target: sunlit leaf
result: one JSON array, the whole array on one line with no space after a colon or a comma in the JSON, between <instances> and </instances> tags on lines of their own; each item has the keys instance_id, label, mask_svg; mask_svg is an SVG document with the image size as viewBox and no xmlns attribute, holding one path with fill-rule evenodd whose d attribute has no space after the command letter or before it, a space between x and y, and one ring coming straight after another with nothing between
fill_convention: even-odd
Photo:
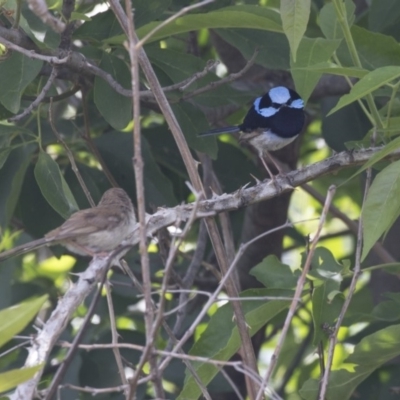
<instances>
[{"instance_id":1,"label":"sunlit leaf","mask_svg":"<svg viewBox=\"0 0 400 400\"><path fill-rule=\"evenodd\" d=\"M296 54L301 40L306 30L310 14L311 0L281 0L280 5L280 10L282 21L282 26L291 48L292 59L296 62Z\"/></svg>"}]
</instances>

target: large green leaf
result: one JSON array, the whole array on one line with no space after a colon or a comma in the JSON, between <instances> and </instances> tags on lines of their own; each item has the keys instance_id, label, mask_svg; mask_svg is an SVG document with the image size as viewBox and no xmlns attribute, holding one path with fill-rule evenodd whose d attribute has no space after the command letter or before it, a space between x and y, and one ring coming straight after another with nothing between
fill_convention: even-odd
<instances>
[{"instance_id":1,"label":"large green leaf","mask_svg":"<svg viewBox=\"0 0 400 400\"><path fill-rule=\"evenodd\" d=\"M121 27L112 10L108 10L108 11L94 15L91 20L82 24L79 28L74 31L73 37L76 39L80 39L90 41L101 41L110 37L122 34L123 31Z\"/></svg>"},{"instance_id":2,"label":"large green leaf","mask_svg":"<svg viewBox=\"0 0 400 400\"><path fill-rule=\"evenodd\" d=\"M323 74L330 74L334 75L361 78L370 72L367 70L362 68L350 67L341 67L334 63L330 62L323 62L321 63L304 67L293 67L292 72L296 70L312 72Z\"/></svg>"},{"instance_id":3,"label":"large green leaf","mask_svg":"<svg viewBox=\"0 0 400 400\"><path fill-rule=\"evenodd\" d=\"M290 49L287 39L283 33L281 33L270 31L262 31L255 29L218 29L217 32L223 39L239 50L246 59L248 59L253 55L256 48L260 51L256 59L256 63L271 69L290 69Z\"/></svg>"},{"instance_id":4,"label":"large green leaf","mask_svg":"<svg viewBox=\"0 0 400 400\"><path fill-rule=\"evenodd\" d=\"M226 304L218 309L216 313L212 316L207 327L190 351L191 355L201 356L218 360L228 360L237 352L241 345L239 336L230 304ZM243 301L242 306L251 336L255 334L258 330L275 316L288 307L291 301L287 300L268 300L260 299L260 301ZM191 375L187 373L187 378L184 386L178 398L179 400L190 399L195 400L201 395L201 391ZM193 363L193 366L205 386L217 375L219 369L208 363ZM272 289L251 289L242 293L241 297L253 296L270 296L275 298L284 297L293 297L293 291L288 291Z\"/></svg>"},{"instance_id":5,"label":"large green leaf","mask_svg":"<svg viewBox=\"0 0 400 400\"><path fill-rule=\"evenodd\" d=\"M392 322L400 320L400 293L391 293L385 292L383 295L391 300L386 301L382 301L374 307L372 311L372 315L378 320L383 321L387 321Z\"/></svg>"},{"instance_id":6,"label":"large green leaf","mask_svg":"<svg viewBox=\"0 0 400 400\"><path fill-rule=\"evenodd\" d=\"M0 373L0 392L5 392L10 390L14 388L20 384L32 378L43 366L43 363L35 366L31 367L16 369L11 370L6 372Z\"/></svg>"},{"instance_id":7,"label":"large green leaf","mask_svg":"<svg viewBox=\"0 0 400 400\"><path fill-rule=\"evenodd\" d=\"M386 67L379 68L367 74L356 83L352 88L349 94L342 96L337 105L332 109L328 115L332 114L335 112L357 100L361 99L367 95L378 89L382 86L400 77L400 66L388 66Z\"/></svg>"},{"instance_id":8,"label":"large green leaf","mask_svg":"<svg viewBox=\"0 0 400 400\"><path fill-rule=\"evenodd\" d=\"M22 331L39 311L49 296L45 295L44 296L24 302L0 311L0 320L2 321L0 325L0 347L13 338L13 336Z\"/></svg>"},{"instance_id":9,"label":"large green leaf","mask_svg":"<svg viewBox=\"0 0 400 400\"><path fill-rule=\"evenodd\" d=\"M256 277L264 286L268 288L285 289L292 289L296 287L298 279L300 275L300 271L292 272L289 266L280 262L280 260L274 255L270 255L265 258L260 264L251 269L250 274Z\"/></svg>"},{"instance_id":10,"label":"large green leaf","mask_svg":"<svg viewBox=\"0 0 400 400\"><path fill-rule=\"evenodd\" d=\"M133 182L135 181L132 162L133 154L133 147L132 134L116 132L113 132L96 139L96 144L100 152L110 171L120 186L124 188L133 198L136 197L133 187ZM142 155L144 162L144 181L146 204L154 206L172 206L177 204L177 203L170 180L164 175L155 161L146 139L142 136ZM162 132L162 134L167 135L167 131Z\"/></svg>"},{"instance_id":11,"label":"large green leaf","mask_svg":"<svg viewBox=\"0 0 400 400\"><path fill-rule=\"evenodd\" d=\"M0 226L6 226L13 215L21 189L26 171L31 159L31 154L36 147L33 145L15 148L9 155L3 167L0 171Z\"/></svg>"},{"instance_id":12,"label":"large green leaf","mask_svg":"<svg viewBox=\"0 0 400 400\"><path fill-rule=\"evenodd\" d=\"M319 21L320 27L322 31L326 38L331 39L343 39L343 32L340 24L337 18L337 16L333 2L329 2L324 5L320 12L319 17ZM347 22L348 25L351 26L354 20L354 15L355 7L354 3L350 0L346 0L345 2Z\"/></svg>"},{"instance_id":13,"label":"large green leaf","mask_svg":"<svg viewBox=\"0 0 400 400\"><path fill-rule=\"evenodd\" d=\"M374 371L387 362L400 355L400 325L393 325L365 337L356 345L352 354L345 360L345 364L354 367L348 370L343 369L332 371L330 377L327 395L327 399L332 400L349 400L359 384L367 378ZM308 379L300 390L301 397L306 400L315 400L320 386L320 380L312 379Z\"/></svg>"},{"instance_id":14,"label":"large green leaf","mask_svg":"<svg viewBox=\"0 0 400 400\"><path fill-rule=\"evenodd\" d=\"M207 130L209 126L204 115L200 110L189 103L180 103L172 105L172 108L177 119L184 134L188 144L192 149L206 153L211 157L215 159L217 154L217 146L215 138L211 137L198 137L198 134Z\"/></svg>"},{"instance_id":15,"label":"large green leaf","mask_svg":"<svg viewBox=\"0 0 400 400\"><path fill-rule=\"evenodd\" d=\"M207 28L211 29L220 28L245 28L265 30L276 32L283 32L279 14L271 9L250 5L242 5L238 6L227 7L207 13L187 15L177 19L162 28L151 37L147 42L153 42L171 36L195 30L198 30ZM152 22L138 29L137 33L140 38L142 38L159 25L162 23L158 22ZM122 43L125 39L125 35L110 38L107 42L114 43Z\"/></svg>"},{"instance_id":16,"label":"large green leaf","mask_svg":"<svg viewBox=\"0 0 400 400\"><path fill-rule=\"evenodd\" d=\"M356 25L351 27L351 33L363 68L373 71L375 69L386 66L395 66L400 65L400 44L392 37L378 33L372 32L366 29ZM337 51L337 54L341 62L346 66L354 66L353 61L350 55L345 42L343 42Z\"/></svg>"},{"instance_id":17,"label":"large green leaf","mask_svg":"<svg viewBox=\"0 0 400 400\"><path fill-rule=\"evenodd\" d=\"M39 154L38 160L34 171L36 180L44 197L53 208L57 212L66 220L71 214L79 209L74 197L60 170L58 164L52 159L53 158L42 150Z\"/></svg>"},{"instance_id":18,"label":"large green leaf","mask_svg":"<svg viewBox=\"0 0 400 400\"><path fill-rule=\"evenodd\" d=\"M26 87L33 81L40 71L43 63L44 62L29 58L16 51L11 53L10 57L0 62L0 76L3 77L0 81L0 101L4 106L7 109L13 113L17 113L20 108L21 97Z\"/></svg>"},{"instance_id":19,"label":"large green leaf","mask_svg":"<svg viewBox=\"0 0 400 400\"><path fill-rule=\"evenodd\" d=\"M327 116L329 112L337 103L339 97L329 97L322 99L321 103L323 116L322 123L322 131L323 137L328 145L337 152L347 150L346 143L350 141L359 141L363 139L371 127L371 123L368 119L358 103L353 103L348 106L343 108L333 115Z\"/></svg>"},{"instance_id":20,"label":"large green leaf","mask_svg":"<svg viewBox=\"0 0 400 400\"><path fill-rule=\"evenodd\" d=\"M204 69L205 65L205 62L199 58L194 56L173 50L167 49L163 49L152 46L146 49L146 52L153 65L157 65L163 72L169 76L174 83L180 82L181 81ZM198 82L195 82L190 88L196 88Z\"/></svg>"},{"instance_id":21,"label":"large green leaf","mask_svg":"<svg viewBox=\"0 0 400 400\"><path fill-rule=\"evenodd\" d=\"M392 225L400 213L400 205L399 201L400 195L400 161L395 161L379 173L373 181L367 196L363 211L363 228L364 242L362 256L363 261L372 247L376 242Z\"/></svg>"},{"instance_id":22,"label":"large green leaf","mask_svg":"<svg viewBox=\"0 0 400 400\"><path fill-rule=\"evenodd\" d=\"M116 130L120 130L126 127L132 119L132 98L124 96L116 92L106 81L101 78L96 76L94 86L94 101L98 109L107 122ZM128 68L124 62L118 58L103 52L103 56L100 63L100 68L107 72L118 82L125 88L130 89L131 77Z\"/></svg>"},{"instance_id":23,"label":"large green leaf","mask_svg":"<svg viewBox=\"0 0 400 400\"><path fill-rule=\"evenodd\" d=\"M289 42L292 58L296 62L296 54L301 40L306 30L310 14L311 0L281 0L280 5L280 10L282 21L282 27Z\"/></svg>"},{"instance_id":24,"label":"large green leaf","mask_svg":"<svg viewBox=\"0 0 400 400\"><path fill-rule=\"evenodd\" d=\"M369 26L372 31L381 32L390 26L398 23L400 16L400 3L395 0L373 0L369 9L368 16Z\"/></svg>"},{"instance_id":25,"label":"large green leaf","mask_svg":"<svg viewBox=\"0 0 400 400\"><path fill-rule=\"evenodd\" d=\"M295 62L291 59L291 69L293 78L295 83L296 89L304 100L306 102L311 94L322 75L320 72L307 68L317 64L328 61L333 53L340 44L340 40L332 40L320 38L312 39L304 37L301 42L299 47L297 60Z\"/></svg>"}]
</instances>

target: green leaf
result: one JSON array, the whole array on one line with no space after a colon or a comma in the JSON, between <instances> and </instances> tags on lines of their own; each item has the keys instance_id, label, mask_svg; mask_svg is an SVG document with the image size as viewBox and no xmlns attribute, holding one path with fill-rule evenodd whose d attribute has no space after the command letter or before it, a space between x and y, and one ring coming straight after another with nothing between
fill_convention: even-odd
<instances>
[{"instance_id":1,"label":"green leaf","mask_svg":"<svg viewBox=\"0 0 400 400\"><path fill-rule=\"evenodd\" d=\"M395 0L373 0L371 3L368 14L369 27L372 31L381 32L386 28L397 23L400 16L400 11L399 2Z\"/></svg>"},{"instance_id":2,"label":"green leaf","mask_svg":"<svg viewBox=\"0 0 400 400\"><path fill-rule=\"evenodd\" d=\"M262 31L255 29L218 29L217 32L224 40L239 50L246 59L248 59L253 55L256 48L260 51L256 59L256 63L270 69L290 69L290 49L287 39L284 34L270 31ZM274 57L270 57L272 53Z\"/></svg>"},{"instance_id":3,"label":"green leaf","mask_svg":"<svg viewBox=\"0 0 400 400\"><path fill-rule=\"evenodd\" d=\"M328 115L330 115L347 105L351 104L351 103L364 97L369 94L378 89L382 86L400 77L400 67L396 66L386 66L388 67L383 67L370 72L358 81L352 88L349 94L342 96L337 105L330 111Z\"/></svg>"},{"instance_id":4,"label":"green leaf","mask_svg":"<svg viewBox=\"0 0 400 400\"><path fill-rule=\"evenodd\" d=\"M163 49L150 46L145 50L151 62L159 67L163 72L169 76L174 83L180 82L181 81L204 69L206 63L198 57L195 57L191 55L168 49ZM196 88L198 83L196 81L191 88Z\"/></svg>"},{"instance_id":5,"label":"green leaf","mask_svg":"<svg viewBox=\"0 0 400 400\"><path fill-rule=\"evenodd\" d=\"M217 146L215 138L211 137L198 137L198 134L207 130L209 126L204 114L200 110L189 103L178 103L171 106L178 121L187 141L188 145L193 149L208 154L211 158L215 159L217 155Z\"/></svg>"},{"instance_id":6,"label":"green leaf","mask_svg":"<svg viewBox=\"0 0 400 400\"><path fill-rule=\"evenodd\" d=\"M398 299L395 300L383 301L374 307L372 311L372 315L379 321L387 321L392 322L400 320L400 310L399 303ZM388 293L385 293L385 296L389 298Z\"/></svg>"},{"instance_id":7,"label":"green leaf","mask_svg":"<svg viewBox=\"0 0 400 400\"><path fill-rule=\"evenodd\" d=\"M163 14L169 9L171 4L171 0L135 0L134 7L134 14L135 28L137 29L146 24L157 20L162 19Z\"/></svg>"},{"instance_id":8,"label":"green leaf","mask_svg":"<svg viewBox=\"0 0 400 400\"><path fill-rule=\"evenodd\" d=\"M338 98L336 97L329 97L322 100L322 112L323 116L322 123L322 134L328 146L338 152L347 150L346 143L352 140L355 141L359 141L364 138L371 127L371 123L368 119L358 103L353 103L348 106L343 108L333 115L327 116L328 112L337 104Z\"/></svg>"},{"instance_id":9,"label":"green leaf","mask_svg":"<svg viewBox=\"0 0 400 400\"><path fill-rule=\"evenodd\" d=\"M280 5L280 10L282 21L282 27L289 42L292 58L296 62L296 54L301 40L306 30L310 14L311 0L281 0Z\"/></svg>"},{"instance_id":10,"label":"green leaf","mask_svg":"<svg viewBox=\"0 0 400 400\"><path fill-rule=\"evenodd\" d=\"M24 179L27 168L31 160L31 155L35 147L34 145L26 146L17 148L11 151L2 169L0 169L0 226L6 227L14 213L14 212Z\"/></svg>"},{"instance_id":11,"label":"green leaf","mask_svg":"<svg viewBox=\"0 0 400 400\"><path fill-rule=\"evenodd\" d=\"M71 214L79 209L74 197L67 184L61 172L57 163L48 154L43 151L40 151L37 163L34 172L36 180L40 188L41 192L47 201L53 208L56 212L60 214L63 218L67 219Z\"/></svg>"},{"instance_id":12,"label":"green leaf","mask_svg":"<svg viewBox=\"0 0 400 400\"><path fill-rule=\"evenodd\" d=\"M43 365L44 364L41 364L31 367L16 369L11 370L6 372L0 373L0 392L5 392L10 390L14 388L20 384L32 378L38 371L42 369Z\"/></svg>"},{"instance_id":13,"label":"green leaf","mask_svg":"<svg viewBox=\"0 0 400 400\"><path fill-rule=\"evenodd\" d=\"M237 6L228 7L207 13L187 15L177 19L162 28L153 35L148 41L148 43L156 41L171 36L195 30L222 28L245 28L265 30L283 33L279 14L271 9L250 5L242 5ZM142 38L163 22L152 22L136 30L139 38ZM125 35L110 38L107 42L118 44L122 43L125 39Z\"/></svg>"},{"instance_id":14,"label":"green leaf","mask_svg":"<svg viewBox=\"0 0 400 400\"><path fill-rule=\"evenodd\" d=\"M350 399L358 385L366 379L371 373L379 368L387 362L400 355L400 325L393 325L363 338L354 348L353 352L343 363L356 365L349 371L343 369L332 371L330 376L327 394L327 399L332 400L346 400ZM315 400L319 389L320 381L315 379L308 379L300 390L301 397L306 400Z\"/></svg>"},{"instance_id":15,"label":"green leaf","mask_svg":"<svg viewBox=\"0 0 400 400\"><path fill-rule=\"evenodd\" d=\"M333 280L337 282L342 282L342 277L341 275L344 271L344 267L336 261L333 255L330 250L324 247L318 247L315 251L314 256L312 260L312 267L307 276L312 277L322 281Z\"/></svg>"},{"instance_id":16,"label":"green leaf","mask_svg":"<svg viewBox=\"0 0 400 400\"><path fill-rule=\"evenodd\" d=\"M6 147L8 148L1 149L0 152L0 169L2 168L7 160L8 157L12 150L12 147Z\"/></svg>"},{"instance_id":17,"label":"green leaf","mask_svg":"<svg viewBox=\"0 0 400 400\"><path fill-rule=\"evenodd\" d=\"M386 66L393 66L400 65L400 47L397 41L393 37L373 32L359 26L355 25L351 27L351 34L361 61L362 67L372 71L378 68ZM345 66L354 66L353 62L345 42L343 42L337 51L337 54L341 62Z\"/></svg>"},{"instance_id":18,"label":"green leaf","mask_svg":"<svg viewBox=\"0 0 400 400\"><path fill-rule=\"evenodd\" d=\"M0 101L4 106L7 109L13 113L17 113L20 108L21 97L26 87L33 81L40 71L43 63L42 61L31 59L15 51L16 52L12 52L11 56L0 63L0 76L8 78L6 79L0 79Z\"/></svg>"},{"instance_id":19,"label":"green leaf","mask_svg":"<svg viewBox=\"0 0 400 400\"><path fill-rule=\"evenodd\" d=\"M91 21L91 18L89 17L85 14L77 12L73 12L72 11L71 16L69 21L75 21L73 20L82 21Z\"/></svg>"},{"instance_id":20,"label":"green leaf","mask_svg":"<svg viewBox=\"0 0 400 400\"><path fill-rule=\"evenodd\" d=\"M73 35L73 39L78 39L90 41L101 41L114 36L122 34L123 31L113 12L109 9L108 11L94 15L90 21L86 22L76 29Z\"/></svg>"},{"instance_id":21,"label":"green leaf","mask_svg":"<svg viewBox=\"0 0 400 400\"><path fill-rule=\"evenodd\" d=\"M301 41L298 51L298 56L296 62L291 59L291 71L295 83L296 89L306 103L319 80L322 75L323 74L308 67L328 61L331 56L340 44L340 40L331 40L320 38L312 39L304 37Z\"/></svg>"},{"instance_id":22,"label":"green leaf","mask_svg":"<svg viewBox=\"0 0 400 400\"><path fill-rule=\"evenodd\" d=\"M190 355L200 356L220 360L229 360L239 349L241 344L240 339L235 322L233 318L232 308L230 304L226 304L218 309L216 313L212 316L207 327L190 351ZM261 300L259 301L243 301L242 305L246 320L250 328L250 335L252 336L263 326L275 316L287 308L290 303L290 300ZM269 296L276 298L283 297L293 297L293 291L288 291L272 289L251 289L242 293L240 297ZM195 400L202 394L195 381L191 375L187 373L187 378L184 386L178 398L180 400L188 399ZM210 363L192 363L205 387L215 376L219 370Z\"/></svg>"},{"instance_id":23,"label":"green leaf","mask_svg":"<svg viewBox=\"0 0 400 400\"><path fill-rule=\"evenodd\" d=\"M38 312L49 296L45 295L38 298L23 302L16 305L0 311L0 319L2 322L0 325L0 347L2 346L14 337L17 333L21 332Z\"/></svg>"},{"instance_id":24,"label":"green leaf","mask_svg":"<svg viewBox=\"0 0 400 400\"><path fill-rule=\"evenodd\" d=\"M348 179L348 181L352 179L359 174L365 170L371 167L375 164L400 147L400 137L397 137L397 138L393 140L372 156L361 168Z\"/></svg>"},{"instance_id":25,"label":"green leaf","mask_svg":"<svg viewBox=\"0 0 400 400\"><path fill-rule=\"evenodd\" d=\"M400 195L400 161L395 161L379 173L373 181L367 196L362 215L363 219L363 228L364 242L362 254L363 261L372 247L376 242L392 225L400 213L400 205L399 201Z\"/></svg>"},{"instance_id":26,"label":"green leaf","mask_svg":"<svg viewBox=\"0 0 400 400\"><path fill-rule=\"evenodd\" d=\"M108 123L116 130L121 130L125 128L132 119L132 98L124 96L118 93L105 81L101 78L96 76L94 86L94 101L98 109ZM114 79L124 87L130 89L131 77L128 68L124 62L118 58L104 52L99 67L113 76Z\"/></svg>"},{"instance_id":27,"label":"green leaf","mask_svg":"<svg viewBox=\"0 0 400 400\"><path fill-rule=\"evenodd\" d=\"M322 74L331 74L341 76L353 77L358 78L362 78L370 72L365 69L353 67L341 67L334 63L330 62L324 62L306 67L295 67L291 70L309 71Z\"/></svg>"},{"instance_id":28,"label":"green leaf","mask_svg":"<svg viewBox=\"0 0 400 400\"><path fill-rule=\"evenodd\" d=\"M321 10L319 16L319 24L321 29L323 33L327 39L343 39L343 32L340 24L337 17L333 2L328 2ZM350 27L354 21L354 15L355 7L354 3L350 0L346 0L345 3L346 11L347 23Z\"/></svg>"},{"instance_id":29,"label":"green leaf","mask_svg":"<svg viewBox=\"0 0 400 400\"><path fill-rule=\"evenodd\" d=\"M300 275L300 271L292 272L289 266L280 262L280 260L274 255L270 255L265 258L260 264L251 269L250 274L256 277L265 287L270 288L291 289L296 287L298 279Z\"/></svg>"},{"instance_id":30,"label":"green leaf","mask_svg":"<svg viewBox=\"0 0 400 400\"><path fill-rule=\"evenodd\" d=\"M100 152L102 157L111 173L122 188L123 187L134 199L135 193L131 184L135 179L132 166L133 148L132 134L117 132L112 132L96 139L95 142ZM172 185L170 181L162 172L155 161L146 139L142 135L142 154L144 162L144 176L145 196L147 204L154 206L171 206L177 204ZM163 130L160 134L167 135L167 130Z\"/></svg>"},{"instance_id":31,"label":"green leaf","mask_svg":"<svg viewBox=\"0 0 400 400\"><path fill-rule=\"evenodd\" d=\"M314 289L312 297L312 314L314 326L314 332L313 345L316 346L320 341L329 337L329 328L333 327L344 303L344 296L336 294L340 289L340 282L330 279L332 280L327 280L321 285Z\"/></svg>"}]
</instances>

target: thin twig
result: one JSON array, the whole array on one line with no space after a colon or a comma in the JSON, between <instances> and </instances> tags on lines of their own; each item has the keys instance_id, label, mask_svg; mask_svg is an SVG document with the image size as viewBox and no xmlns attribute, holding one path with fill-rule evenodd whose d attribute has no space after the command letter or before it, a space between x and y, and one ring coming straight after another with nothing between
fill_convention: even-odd
<instances>
[{"instance_id":1,"label":"thin twig","mask_svg":"<svg viewBox=\"0 0 400 400\"><path fill-rule=\"evenodd\" d=\"M306 282L306 277L308 273L322 229L324 225L329 208L336 190L336 187L332 185L328 190L324 207L322 211L317 231L312 242L300 277L299 277L295 292L294 297L288 311L283 328L279 336L278 342L271 357L270 363L266 372L260 389L256 398L256 400L261 400L263 396L264 390L268 385L270 379L275 367L283 345L293 317L295 315L296 309L300 299L303 288Z\"/></svg>"},{"instance_id":2,"label":"thin twig","mask_svg":"<svg viewBox=\"0 0 400 400\"><path fill-rule=\"evenodd\" d=\"M213 90L225 84L230 83L242 77L254 64L259 52L258 48L256 48L251 58L247 62L245 66L239 72L230 74L228 76L217 81L214 81L205 86L187 94L182 97L183 100L186 100L195 96L199 95L208 91Z\"/></svg>"},{"instance_id":3,"label":"thin twig","mask_svg":"<svg viewBox=\"0 0 400 400\"><path fill-rule=\"evenodd\" d=\"M361 259L363 238L362 233L362 216L360 216L358 227L357 241L355 257L355 264L352 279L348 290L348 294L345 300L337 320L333 333L330 335L328 353L323 378L320 387L318 398L320 400L324 400L325 398L328 387L330 373L331 371L334 353L338 338L338 333L352 298L355 292L357 282L361 274ZM361 215L366 199L372 179L372 172L371 168L368 168L364 191Z\"/></svg>"},{"instance_id":4,"label":"thin twig","mask_svg":"<svg viewBox=\"0 0 400 400\"><path fill-rule=\"evenodd\" d=\"M121 379L122 385L120 385L124 387L124 393L127 400L130 400L127 396L129 387L128 382L126 378L124 367L119 349L116 345L118 344L118 334L116 326L116 321L112 299L111 292L111 286L110 282L106 279L105 285L107 301L108 306L110 323L112 339L112 345L113 345L112 349Z\"/></svg>"},{"instance_id":5,"label":"thin twig","mask_svg":"<svg viewBox=\"0 0 400 400\"><path fill-rule=\"evenodd\" d=\"M49 78L39 94L33 102L21 113L9 119L10 122L14 122L18 121L22 119L29 114L35 108L40 104L50 89L57 75L57 68L53 65L52 71Z\"/></svg>"},{"instance_id":6,"label":"thin twig","mask_svg":"<svg viewBox=\"0 0 400 400\"><path fill-rule=\"evenodd\" d=\"M192 355L183 353L179 353L163 350L155 349L155 352L160 355L171 356L178 359L204 363L220 367L235 367L243 365L243 361L230 361L216 360L206 357ZM89 351L111 349L115 348L135 350L142 353L146 346L130 343L118 343L114 344L78 344L79 349ZM60 341L59 344L62 347L70 348L72 344L64 341Z\"/></svg>"},{"instance_id":7,"label":"thin twig","mask_svg":"<svg viewBox=\"0 0 400 400\"><path fill-rule=\"evenodd\" d=\"M61 135L56 128L53 118L52 107L52 103L51 101L49 111L49 121L53 132L57 139L63 146L67 154L69 160L71 164L71 167L76 176L81 187L86 196L87 199L91 207L95 207L95 202L94 202L89 190L86 185L80 173L76 163L72 152L63 139Z\"/></svg>"},{"instance_id":8,"label":"thin twig","mask_svg":"<svg viewBox=\"0 0 400 400\"><path fill-rule=\"evenodd\" d=\"M173 332L175 336L179 336L180 331L184 320L186 316L187 305L189 298L189 294L194 292L188 289L193 285L194 280L201 265L201 260L203 259L206 246L207 238L207 232L206 227L204 221L201 221L197 241L197 245L190 264L184 277L182 280L183 285L181 290L179 291L180 293L178 304L178 311L175 323L173 328ZM171 349L173 345L172 341L170 339L165 349Z\"/></svg>"},{"instance_id":9,"label":"thin twig","mask_svg":"<svg viewBox=\"0 0 400 400\"><path fill-rule=\"evenodd\" d=\"M136 50L139 50L146 42L146 41L162 28L178 18L194 9L202 7L215 1L216 0L205 0L201 2L194 4L190 6L184 7L178 12L165 20L153 29L146 35L140 40L136 43Z\"/></svg>"},{"instance_id":10,"label":"thin twig","mask_svg":"<svg viewBox=\"0 0 400 400\"><path fill-rule=\"evenodd\" d=\"M62 384L64 385L60 385L59 390L62 389L66 388L76 390L82 392L89 393L93 396L95 396L99 394L110 393L118 393L124 391L128 388L124 385L117 386L115 387L99 388L95 388L87 386L83 387L75 385L69 384Z\"/></svg>"},{"instance_id":11,"label":"thin twig","mask_svg":"<svg viewBox=\"0 0 400 400\"><path fill-rule=\"evenodd\" d=\"M139 71L138 54L136 48L137 40L134 28L132 4L130 0L126 0L125 5L127 28L127 34L128 42L126 46L130 59L131 85L133 97L133 118L134 122L133 133L134 152L133 165L135 176L135 182L137 198L137 204L139 227L139 248L146 309L145 317L146 339L146 345L147 351L143 352L136 371L130 382L129 393L131 399L136 391L137 382L142 372L142 367L149 357L151 373L154 377L153 381L156 397L165 398L161 381L157 369L157 363L153 356L154 344L154 338L152 334L153 329L154 315L152 304L151 292L151 283L149 259L147 249L145 199L143 170L144 166L141 150L140 109L139 82Z\"/></svg>"},{"instance_id":12,"label":"thin twig","mask_svg":"<svg viewBox=\"0 0 400 400\"><path fill-rule=\"evenodd\" d=\"M43 98L42 103L44 103L57 102L68 98L72 96L80 90L81 88L79 84L75 84L72 88L72 89L68 90L65 92L58 95L46 97ZM35 96L27 95L23 95L23 99L34 101L37 97Z\"/></svg>"},{"instance_id":13,"label":"thin twig","mask_svg":"<svg viewBox=\"0 0 400 400\"><path fill-rule=\"evenodd\" d=\"M154 323L152 335L153 335L153 340L155 340L155 336L156 330L162 321L163 319L163 314L166 297L166 293L168 288L168 283L172 267L178 253L181 245L188 234L196 218L197 211L197 207L201 198L201 194L199 195L195 194L196 199L192 215L188 220L181 234L177 240L174 239L169 252L164 271L164 275L161 287L160 294L160 301L158 307L158 312ZM176 335L175 331L172 332Z\"/></svg>"},{"instance_id":14,"label":"thin twig","mask_svg":"<svg viewBox=\"0 0 400 400\"><path fill-rule=\"evenodd\" d=\"M50 55L52 56L43 55L38 53L33 50L28 50L16 44L15 44L0 36L0 43L1 43L8 48L16 51L30 58L36 59L48 62L48 63L58 65L67 63L70 57L69 53L65 58L60 58L57 56Z\"/></svg>"}]
</instances>

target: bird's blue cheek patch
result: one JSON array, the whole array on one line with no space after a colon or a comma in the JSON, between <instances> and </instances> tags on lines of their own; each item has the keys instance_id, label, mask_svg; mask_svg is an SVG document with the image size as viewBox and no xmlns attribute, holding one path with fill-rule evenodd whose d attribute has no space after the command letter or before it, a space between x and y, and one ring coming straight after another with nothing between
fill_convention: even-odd
<instances>
[{"instance_id":1,"label":"bird's blue cheek patch","mask_svg":"<svg viewBox=\"0 0 400 400\"><path fill-rule=\"evenodd\" d=\"M292 101L290 105L291 108L302 109L304 108L304 101L301 99L297 99L293 101Z\"/></svg>"},{"instance_id":2,"label":"bird's blue cheek patch","mask_svg":"<svg viewBox=\"0 0 400 400\"><path fill-rule=\"evenodd\" d=\"M256 99L253 104L256 112L264 117L269 117L274 115L274 114L279 110L273 107L259 108L260 107L261 97L260 97Z\"/></svg>"},{"instance_id":3,"label":"bird's blue cheek patch","mask_svg":"<svg viewBox=\"0 0 400 400\"><path fill-rule=\"evenodd\" d=\"M277 113L278 111L279 110L273 107L269 107L267 108L263 108L258 111L258 113L262 115L264 117L270 117Z\"/></svg>"}]
</instances>

